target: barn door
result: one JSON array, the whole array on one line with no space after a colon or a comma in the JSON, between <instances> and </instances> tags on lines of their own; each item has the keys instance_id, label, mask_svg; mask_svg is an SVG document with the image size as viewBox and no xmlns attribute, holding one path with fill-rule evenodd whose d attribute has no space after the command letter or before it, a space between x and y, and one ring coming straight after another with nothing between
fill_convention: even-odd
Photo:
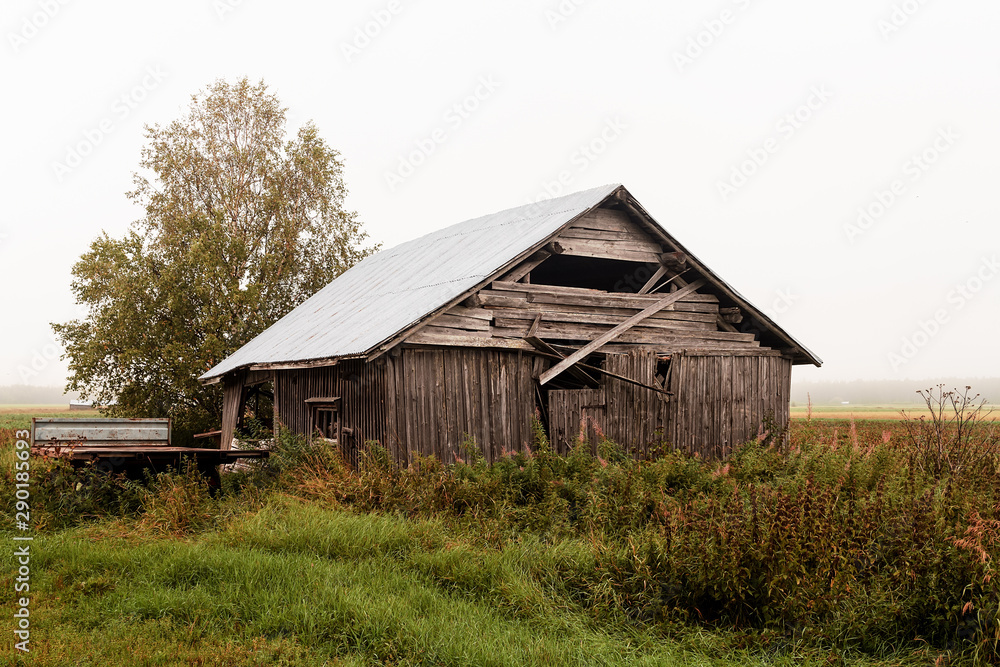
<instances>
[{"instance_id":1,"label":"barn door","mask_svg":"<svg viewBox=\"0 0 1000 667\"><path fill-rule=\"evenodd\" d=\"M597 453L597 445L602 438L606 414L605 396L603 389L576 389L574 390L552 390L548 391L549 407L549 437L553 450L561 454L567 453L570 448L577 446L581 439L586 440L592 453Z\"/></svg>"}]
</instances>

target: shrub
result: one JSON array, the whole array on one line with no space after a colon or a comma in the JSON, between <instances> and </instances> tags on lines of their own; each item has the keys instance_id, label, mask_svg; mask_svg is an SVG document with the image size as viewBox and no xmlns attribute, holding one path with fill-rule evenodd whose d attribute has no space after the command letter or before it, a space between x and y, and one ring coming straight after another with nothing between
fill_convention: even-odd
<instances>
[{"instance_id":1,"label":"shrub","mask_svg":"<svg viewBox=\"0 0 1000 667\"><path fill-rule=\"evenodd\" d=\"M971 387L967 386L962 390L945 391L943 384L934 388L918 391L927 406L931 418L922 415L917 419L908 419L904 422L910 445L910 458L913 465L937 478L947 475L960 475L971 479L982 476L995 477L997 470L997 457L1000 452L1000 426L991 420L992 412L985 409L985 401L977 394L970 396Z\"/></svg>"},{"instance_id":2,"label":"shrub","mask_svg":"<svg viewBox=\"0 0 1000 667\"><path fill-rule=\"evenodd\" d=\"M149 476L146 487L142 495L142 516L139 522L139 528L154 533L179 536L203 530L211 525L216 515L217 504L210 496L207 481L194 464L188 464L180 471L172 471Z\"/></svg>"}]
</instances>

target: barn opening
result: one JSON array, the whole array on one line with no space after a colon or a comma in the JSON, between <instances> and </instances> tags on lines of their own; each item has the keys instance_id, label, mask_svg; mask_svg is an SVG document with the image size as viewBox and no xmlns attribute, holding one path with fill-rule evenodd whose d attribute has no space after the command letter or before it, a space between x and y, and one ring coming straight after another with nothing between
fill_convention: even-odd
<instances>
[{"instance_id":1,"label":"barn opening","mask_svg":"<svg viewBox=\"0 0 1000 667\"><path fill-rule=\"evenodd\" d=\"M533 269L530 274L530 283L535 284L600 290L609 292L628 293L637 293L655 272L656 266L650 267L644 263L613 259L587 257L568 255L553 255Z\"/></svg>"}]
</instances>

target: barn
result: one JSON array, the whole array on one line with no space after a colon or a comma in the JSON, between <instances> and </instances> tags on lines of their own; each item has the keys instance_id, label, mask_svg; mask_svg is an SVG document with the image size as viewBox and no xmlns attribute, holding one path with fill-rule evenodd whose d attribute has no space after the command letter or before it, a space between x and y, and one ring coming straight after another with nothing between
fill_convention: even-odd
<instances>
[{"instance_id":1,"label":"barn","mask_svg":"<svg viewBox=\"0 0 1000 667\"><path fill-rule=\"evenodd\" d=\"M526 205L459 223L378 253L358 263L200 378L203 383L223 383L222 448L227 450L252 396L273 395L274 418L291 430L336 441L349 462L370 442L378 441L404 466L416 452L450 462L472 442L488 461L530 445L535 418L544 426L554 449L564 452L584 435L591 444L606 436L639 457L662 445L716 458L757 435L764 420L787 424L792 365L822 362L691 254L644 210L623 186L615 184Z\"/></svg>"}]
</instances>

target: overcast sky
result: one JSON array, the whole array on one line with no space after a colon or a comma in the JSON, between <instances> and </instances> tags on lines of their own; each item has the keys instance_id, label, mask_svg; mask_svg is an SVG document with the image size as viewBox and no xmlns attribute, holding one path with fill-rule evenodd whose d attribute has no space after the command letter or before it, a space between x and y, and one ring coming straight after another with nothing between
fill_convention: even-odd
<instances>
[{"instance_id":1,"label":"overcast sky","mask_svg":"<svg viewBox=\"0 0 1000 667\"><path fill-rule=\"evenodd\" d=\"M4 142L0 260L4 289L0 384L63 385L67 373L47 323L79 316L70 292L71 266L102 230L119 237L141 213L124 197L139 159L144 123L167 123L182 114L192 95L217 78L264 80L288 108L292 128L310 119L345 159L349 200L373 238L388 247L447 225L553 194L620 182L684 245L825 361L823 369L796 367L795 381L1000 376L1000 228L1000 158L1000 5L993 0L847 0L819 3L785 0L729 0L671 3L636 0L491 1L385 0L330 3L252 0L176 0L172 2L5 0L0 21Z\"/></svg>"}]
</instances>

